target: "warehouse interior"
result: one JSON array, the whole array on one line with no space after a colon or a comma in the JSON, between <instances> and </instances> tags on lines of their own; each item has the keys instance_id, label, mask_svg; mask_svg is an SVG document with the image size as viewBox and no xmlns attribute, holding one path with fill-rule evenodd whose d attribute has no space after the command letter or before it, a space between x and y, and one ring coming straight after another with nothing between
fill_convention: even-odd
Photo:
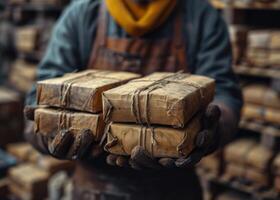
<instances>
[{"instance_id":1,"label":"warehouse interior","mask_svg":"<svg viewBox=\"0 0 280 200\"><path fill-rule=\"evenodd\" d=\"M244 104L242 109L240 121L235 135L231 142L210 155L204 157L195 167L203 189L203 199L208 200L275 200L280 199L280 0L208 0L227 24L233 54L232 69L237 76L242 90ZM24 0L0 0L0 200L41 200L45 199L54 200L68 200L73 199L72 193L73 187L72 178L76 165L76 161L64 160L59 160L51 156L40 153L24 139L24 133L28 128L23 111L25 106L25 98L29 91L36 85L38 65L43 59L57 21L67 7L77 1L87 1L84 0ZM108 197L100 197L100 199L130 199L134 198ZM43 89L45 82L38 84L42 89L40 98L44 100ZM103 104L107 111L108 116L111 111L107 104ZM129 75L124 74L122 78L129 80ZM110 98L109 93L105 93L106 97ZM112 117L117 120L123 120L123 116L119 119ZM49 101L47 96L44 101Z\"/></svg>"}]
</instances>

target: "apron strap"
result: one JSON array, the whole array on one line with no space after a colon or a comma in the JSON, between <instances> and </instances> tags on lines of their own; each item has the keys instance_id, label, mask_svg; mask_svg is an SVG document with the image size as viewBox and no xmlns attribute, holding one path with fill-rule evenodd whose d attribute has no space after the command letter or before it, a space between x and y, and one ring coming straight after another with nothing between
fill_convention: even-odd
<instances>
[{"instance_id":1,"label":"apron strap","mask_svg":"<svg viewBox=\"0 0 280 200\"><path fill-rule=\"evenodd\" d=\"M183 70L185 72L189 72L187 59L186 42L184 35L183 36L184 30L184 25L183 6L183 2L185 1L179 1L177 9L178 14L177 14L175 19L174 26L173 41L172 39L173 45L173 52L175 53L175 57L176 57L178 61L177 71Z\"/></svg>"},{"instance_id":2,"label":"apron strap","mask_svg":"<svg viewBox=\"0 0 280 200\"><path fill-rule=\"evenodd\" d=\"M106 46L107 30L108 15L106 11L107 10L106 7L105 1L102 0L100 3L100 7L99 12L97 23L98 23L97 28L97 32L95 40L93 42L93 49L91 53L91 54L87 69L88 68L89 69L94 67L97 59L99 49Z\"/></svg>"}]
</instances>

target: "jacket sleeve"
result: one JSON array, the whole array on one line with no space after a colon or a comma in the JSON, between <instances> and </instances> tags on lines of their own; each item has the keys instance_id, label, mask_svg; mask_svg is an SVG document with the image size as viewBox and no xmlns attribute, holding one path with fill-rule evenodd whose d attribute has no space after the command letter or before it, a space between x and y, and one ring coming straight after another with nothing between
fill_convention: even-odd
<instances>
[{"instance_id":1,"label":"jacket sleeve","mask_svg":"<svg viewBox=\"0 0 280 200\"><path fill-rule=\"evenodd\" d=\"M197 5L200 10L199 17L197 17L198 21L196 21L197 31L198 35L196 40L197 44L197 50L195 58L195 73L211 77L216 80L216 91L215 98L213 103L219 106L222 111L219 126L220 138L219 143L221 146L225 145L232 140L235 136L240 118L240 113L243 103L242 96L238 81L232 69L232 54L230 41L226 23L225 23L220 15L209 3L204 0L199 0L195 1L202 4Z\"/></svg>"},{"instance_id":2,"label":"jacket sleeve","mask_svg":"<svg viewBox=\"0 0 280 200\"><path fill-rule=\"evenodd\" d=\"M79 69L80 65L80 61L78 47L77 23L76 22L78 19L77 14L77 10L74 3L66 9L62 15L54 28L51 39L44 57L40 63L38 67L37 74L37 81L61 76L66 73L75 71ZM26 101L26 105L36 105L36 89L34 85L33 87L27 96Z\"/></svg>"},{"instance_id":3,"label":"jacket sleeve","mask_svg":"<svg viewBox=\"0 0 280 200\"><path fill-rule=\"evenodd\" d=\"M208 3L203 2L201 7L199 16L197 23L197 30L198 34L197 45L197 49L195 65L195 73L208 76L214 78L216 81L216 87L215 102L220 102L226 106L239 118L241 108L243 103L242 101L242 97L238 81L233 71L232 66L232 54L230 41L226 23L224 21L218 12ZM202 0L198 1L202 3Z\"/></svg>"}]
</instances>

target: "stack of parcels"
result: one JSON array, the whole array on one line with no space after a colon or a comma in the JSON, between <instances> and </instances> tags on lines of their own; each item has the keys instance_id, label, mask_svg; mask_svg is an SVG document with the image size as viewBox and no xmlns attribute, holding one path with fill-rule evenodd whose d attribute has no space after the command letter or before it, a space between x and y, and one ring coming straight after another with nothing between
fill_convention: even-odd
<instances>
[{"instance_id":1,"label":"stack of parcels","mask_svg":"<svg viewBox=\"0 0 280 200\"><path fill-rule=\"evenodd\" d=\"M252 186L259 187L268 186L270 182L271 177L270 170L271 164L274 156L272 151L262 146L251 140L247 139L241 139L228 145L225 149L225 163L226 163L224 179L229 180L239 180L248 184Z\"/></svg>"},{"instance_id":2,"label":"stack of parcels","mask_svg":"<svg viewBox=\"0 0 280 200\"><path fill-rule=\"evenodd\" d=\"M58 160L49 156L43 155L37 152L32 146L27 143L16 143L8 145L7 150L10 154L14 156L21 164L19 166L12 168L9 172L8 180L10 181L9 188L10 186L10 192L21 199L26 199L30 200L37 199L42 199L47 197L47 189L50 178L59 172L72 172L74 169L74 162L70 161L66 161Z\"/></svg>"},{"instance_id":3,"label":"stack of parcels","mask_svg":"<svg viewBox=\"0 0 280 200\"><path fill-rule=\"evenodd\" d=\"M247 42L247 35L248 31L245 27L237 26L230 26L230 35L233 52L233 56L234 64L241 64L242 60L243 61L246 50Z\"/></svg>"},{"instance_id":4,"label":"stack of parcels","mask_svg":"<svg viewBox=\"0 0 280 200\"><path fill-rule=\"evenodd\" d=\"M215 80L206 77L180 73L155 73L143 78L134 80L124 85L103 93L103 104L105 121L110 123L107 129L107 143L104 149L113 154L126 156L131 154L134 147L141 146L147 150L153 157L170 157L175 158L188 155L194 149L194 140L197 134L201 129L201 118L199 112L203 110L212 100L215 92Z\"/></svg>"},{"instance_id":5,"label":"stack of parcels","mask_svg":"<svg viewBox=\"0 0 280 200\"><path fill-rule=\"evenodd\" d=\"M270 88L262 85L251 85L244 88L243 93L245 104L243 108L243 112L242 116L244 119L265 121L266 122L278 125L280 124L280 96L277 92Z\"/></svg>"},{"instance_id":6,"label":"stack of parcels","mask_svg":"<svg viewBox=\"0 0 280 200\"><path fill-rule=\"evenodd\" d=\"M264 31L251 31L249 32L248 41L247 56L247 60L248 64L249 64L256 67L271 67L279 69L280 65L280 31L268 31L262 30Z\"/></svg>"},{"instance_id":7,"label":"stack of parcels","mask_svg":"<svg viewBox=\"0 0 280 200\"><path fill-rule=\"evenodd\" d=\"M21 59L18 59L13 65L10 73L9 80L10 85L17 90L21 92L27 93L31 88L35 81L37 68L36 64L30 63Z\"/></svg>"},{"instance_id":8,"label":"stack of parcels","mask_svg":"<svg viewBox=\"0 0 280 200\"><path fill-rule=\"evenodd\" d=\"M275 159L273 164L273 168L274 182L274 187L277 192L280 193L280 154L278 154Z\"/></svg>"},{"instance_id":9,"label":"stack of parcels","mask_svg":"<svg viewBox=\"0 0 280 200\"><path fill-rule=\"evenodd\" d=\"M39 132L44 135L49 135L63 130L67 130L75 136L84 130L90 130L94 136L95 142L99 142L103 136L105 123L104 123L102 113L102 93L105 91L123 84L132 79L140 77L139 75L126 72L117 72L93 70L88 70L83 72L67 74L63 77L37 82L37 105L48 106L50 107L37 109L35 112L35 132Z\"/></svg>"},{"instance_id":10,"label":"stack of parcels","mask_svg":"<svg viewBox=\"0 0 280 200\"><path fill-rule=\"evenodd\" d=\"M220 150L202 159L198 165L198 168L202 170L204 172L208 174L214 175L215 176L219 176L223 171L223 152L224 151Z\"/></svg>"},{"instance_id":11,"label":"stack of parcels","mask_svg":"<svg viewBox=\"0 0 280 200\"><path fill-rule=\"evenodd\" d=\"M9 143L18 141L23 138L22 137L22 133L21 132L23 128L22 104L21 100L18 94L15 92L9 89L4 87L0 87L0 141L0 145L1 147L5 147L5 145Z\"/></svg>"}]
</instances>

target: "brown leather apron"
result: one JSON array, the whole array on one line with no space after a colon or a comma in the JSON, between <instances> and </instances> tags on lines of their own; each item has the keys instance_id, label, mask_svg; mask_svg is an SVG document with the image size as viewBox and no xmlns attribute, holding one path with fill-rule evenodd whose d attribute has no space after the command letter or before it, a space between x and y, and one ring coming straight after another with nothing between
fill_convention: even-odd
<instances>
[{"instance_id":1,"label":"brown leather apron","mask_svg":"<svg viewBox=\"0 0 280 200\"><path fill-rule=\"evenodd\" d=\"M74 175L74 186L73 199L114 200L170 200L182 199L191 200L202 200L202 194L198 178L192 169L188 170L176 169L177 170L153 171L147 172L128 169L122 169L115 167L111 167L105 164L105 157L98 160L98 161L78 163L76 171ZM89 63L88 68L95 69L126 71L138 73L145 75L153 72L160 71L175 72L181 70L187 71L187 66L185 42L183 36L182 25L183 19L180 11L175 18L173 38L160 39L126 38L115 38L107 37L108 11L107 13L105 3L102 3L100 9L97 33L97 37L94 42L92 55Z\"/></svg>"},{"instance_id":2,"label":"brown leather apron","mask_svg":"<svg viewBox=\"0 0 280 200\"><path fill-rule=\"evenodd\" d=\"M126 71L138 73L145 75L158 71L175 72L181 70L187 71L187 66L185 42L183 36L183 21L182 12L178 12L175 19L173 35L172 38L158 39L129 38L117 38L107 37L108 12L106 12L106 6L103 2L100 9L99 22L97 32L97 37L94 43L92 55L89 63L88 68L121 71Z\"/></svg>"}]
</instances>

